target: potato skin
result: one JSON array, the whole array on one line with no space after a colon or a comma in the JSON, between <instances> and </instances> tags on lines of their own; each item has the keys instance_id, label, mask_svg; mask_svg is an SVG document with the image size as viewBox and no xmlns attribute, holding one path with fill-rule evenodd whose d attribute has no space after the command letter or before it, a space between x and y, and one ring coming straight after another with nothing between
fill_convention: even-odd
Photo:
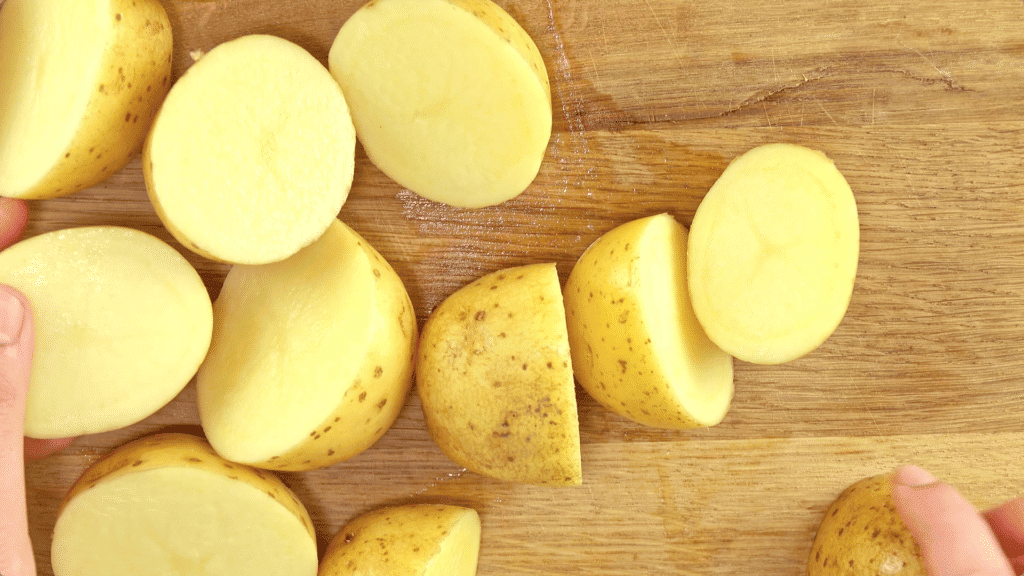
<instances>
[{"instance_id":1,"label":"potato skin","mask_svg":"<svg viewBox=\"0 0 1024 576\"><path fill-rule=\"evenodd\" d=\"M139 148L164 97L169 89L172 57L172 30L167 14L159 0L113 0L110 18L115 21L115 39L109 46L103 60L100 77L87 107L87 114L60 162L39 183L15 197L26 199L45 199L68 195L90 187L106 179L124 166Z\"/></svg>"},{"instance_id":2,"label":"potato skin","mask_svg":"<svg viewBox=\"0 0 1024 576\"><path fill-rule=\"evenodd\" d=\"M919 547L896 510L891 497L892 474L886 474L864 478L845 489L826 511L811 549L807 565L807 576L927 576L921 559Z\"/></svg>"}]
</instances>

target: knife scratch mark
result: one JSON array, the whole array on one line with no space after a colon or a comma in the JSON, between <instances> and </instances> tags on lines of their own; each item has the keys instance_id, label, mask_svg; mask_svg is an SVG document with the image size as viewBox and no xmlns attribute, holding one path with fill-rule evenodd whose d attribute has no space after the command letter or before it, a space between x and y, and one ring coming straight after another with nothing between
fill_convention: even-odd
<instances>
[{"instance_id":1,"label":"knife scratch mark","mask_svg":"<svg viewBox=\"0 0 1024 576\"><path fill-rule=\"evenodd\" d=\"M646 4L662 34L669 44L675 59L680 68L683 68L683 62L679 54L679 48L675 41L663 24L649 0L645 0Z\"/></svg>"}]
</instances>

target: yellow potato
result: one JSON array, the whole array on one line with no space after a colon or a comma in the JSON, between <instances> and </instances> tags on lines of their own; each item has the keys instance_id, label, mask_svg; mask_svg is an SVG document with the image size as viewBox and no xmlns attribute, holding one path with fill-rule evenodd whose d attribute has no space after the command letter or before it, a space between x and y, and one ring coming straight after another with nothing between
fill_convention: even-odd
<instances>
[{"instance_id":1,"label":"yellow potato","mask_svg":"<svg viewBox=\"0 0 1024 576\"><path fill-rule=\"evenodd\" d=\"M35 199L67 195L99 183L124 166L140 145L170 84L172 39L170 23L158 0L6 0L0 10L0 196Z\"/></svg>"},{"instance_id":2,"label":"yellow potato","mask_svg":"<svg viewBox=\"0 0 1024 576\"><path fill-rule=\"evenodd\" d=\"M690 229L688 253L688 283L694 311L710 339L730 355L747 362L777 364L796 359L815 349L833 333L845 314L852 295L859 250L859 225L854 195L843 176L823 153L792 144L771 144L752 149L732 162L700 203Z\"/></svg>"},{"instance_id":3,"label":"yellow potato","mask_svg":"<svg viewBox=\"0 0 1024 576\"><path fill-rule=\"evenodd\" d=\"M240 264L263 264L283 260L318 238L334 221L350 190L354 167L355 133L343 94L325 67L299 46L274 36L251 35L220 44L197 61L171 89L156 118L144 149L143 167L149 197L164 225L188 248L211 259Z\"/></svg>"},{"instance_id":4,"label":"yellow potato","mask_svg":"<svg viewBox=\"0 0 1024 576\"><path fill-rule=\"evenodd\" d=\"M686 428L719 424L729 408L733 391L732 358L708 339L692 311L686 283L686 229L667 213L628 222L604 234L582 256L573 269L564 290L570 347L576 379L595 399L610 410L641 423L664 428Z\"/></svg>"},{"instance_id":5,"label":"yellow potato","mask_svg":"<svg viewBox=\"0 0 1024 576\"><path fill-rule=\"evenodd\" d=\"M228 274L214 308L214 338L208 355L196 377L201 424L215 450L229 460L277 470L306 470L326 466L358 454L376 442L395 420L411 387L417 331L414 309L400 278L378 252L350 228L337 220L319 240L285 261L261 266L234 266Z\"/></svg>"},{"instance_id":6,"label":"yellow potato","mask_svg":"<svg viewBox=\"0 0 1024 576\"><path fill-rule=\"evenodd\" d=\"M891 474L886 474L863 479L848 487L827 509L812 546L807 566L807 576L832 576L839 574L854 576L926 576L917 544L893 505L891 497Z\"/></svg>"},{"instance_id":7,"label":"yellow potato","mask_svg":"<svg viewBox=\"0 0 1024 576\"><path fill-rule=\"evenodd\" d=\"M513 18L490 0L371 0L342 25L329 54L329 68L340 84L351 107L357 134L370 160L397 183L426 198L460 207L478 207L499 204L523 192L537 176L550 137L552 120L550 88L544 62L534 42Z\"/></svg>"},{"instance_id":8,"label":"yellow potato","mask_svg":"<svg viewBox=\"0 0 1024 576\"><path fill-rule=\"evenodd\" d=\"M554 264L536 264L491 273L453 293L432 312L422 331L416 376L417 387L429 431L437 444L453 461L475 472L503 480L538 484L577 485L581 483L580 446L575 392L559 281Z\"/></svg>"},{"instance_id":9,"label":"yellow potato","mask_svg":"<svg viewBox=\"0 0 1024 576\"><path fill-rule=\"evenodd\" d=\"M158 238L127 228L101 226L59 230L31 238L0 252L0 281L21 290L31 301L35 325L35 343L24 433L33 438L60 438L107 431L131 425L151 415L176 396L191 380L209 348L212 330L212 308L209 295L197 272L178 252Z\"/></svg>"},{"instance_id":10,"label":"yellow potato","mask_svg":"<svg viewBox=\"0 0 1024 576\"><path fill-rule=\"evenodd\" d=\"M472 576L476 574L481 535L480 519L475 510L456 506L431 504L412 504L384 508L368 513L349 522L333 539L321 564L319 576Z\"/></svg>"},{"instance_id":11,"label":"yellow potato","mask_svg":"<svg viewBox=\"0 0 1024 576\"><path fill-rule=\"evenodd\" d=\"M141 574L187 574L191 576L224 576L234 574L277 576L314 576L317 571L317 546L310 517L295 495L273 475L223 460L200 438L182 434L165 434L144 438L121 447L90 467L72 488L61 507L52 537L51 558L54 576L137 576Z\"/></svg>"}]
</instances>

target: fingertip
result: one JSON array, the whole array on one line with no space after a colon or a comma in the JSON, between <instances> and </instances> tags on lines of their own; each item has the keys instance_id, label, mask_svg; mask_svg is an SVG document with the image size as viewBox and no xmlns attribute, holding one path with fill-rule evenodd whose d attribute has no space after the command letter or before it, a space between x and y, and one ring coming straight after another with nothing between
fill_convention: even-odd
<instances>
[{"instance_id":1,"label":"fingertip","mask_svg":"<svg viewBox=\"0 0 1024 576\"><path fill-rule=\"evenodd\" d=\"M937 483L938 479L928 471L918 466L912 464L908 464L897 468L893 474L893 483L901 486L908 487L918 487L925 486Z\"/></svg>"},{"instance_id":2,"label":"fingertip","mask_svg":"<svg viewBox=\"0 0 1024 576\"><path fill-rule=\"evenodd\" d=\"M27 202L25 200L0 197L0 249L6 248L20 240L26 229L29 217L29 211Z\"/></svg>"}]
</instances>

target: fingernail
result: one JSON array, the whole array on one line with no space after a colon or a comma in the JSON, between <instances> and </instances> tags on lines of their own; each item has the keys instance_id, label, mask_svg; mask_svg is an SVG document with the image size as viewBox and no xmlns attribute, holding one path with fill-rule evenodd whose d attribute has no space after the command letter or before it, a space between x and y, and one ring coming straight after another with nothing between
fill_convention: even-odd
<instances>
[{"instance_id":1,"label":"fingernail","mask_svg":"<svg viewBox=\"0 0 1024 576\"><path fill-rule=\"evenodd\" d=\"M0 346L8 346L17 343L20 338L25 317L25 309L22 301L8 290L0 290Z\"/></svg>"},{"instance_id":2,"label":"fingernail","mask_svg":"<svg viewBox=\"0 0 1024 576\"><path fill-rule=\"evenodd\" d=\"M896 470L892 480L897 484L910 487L918 487L937 483L938 479L924 469L914 465L906 465Z\"/></svg>"}]
</instances>

